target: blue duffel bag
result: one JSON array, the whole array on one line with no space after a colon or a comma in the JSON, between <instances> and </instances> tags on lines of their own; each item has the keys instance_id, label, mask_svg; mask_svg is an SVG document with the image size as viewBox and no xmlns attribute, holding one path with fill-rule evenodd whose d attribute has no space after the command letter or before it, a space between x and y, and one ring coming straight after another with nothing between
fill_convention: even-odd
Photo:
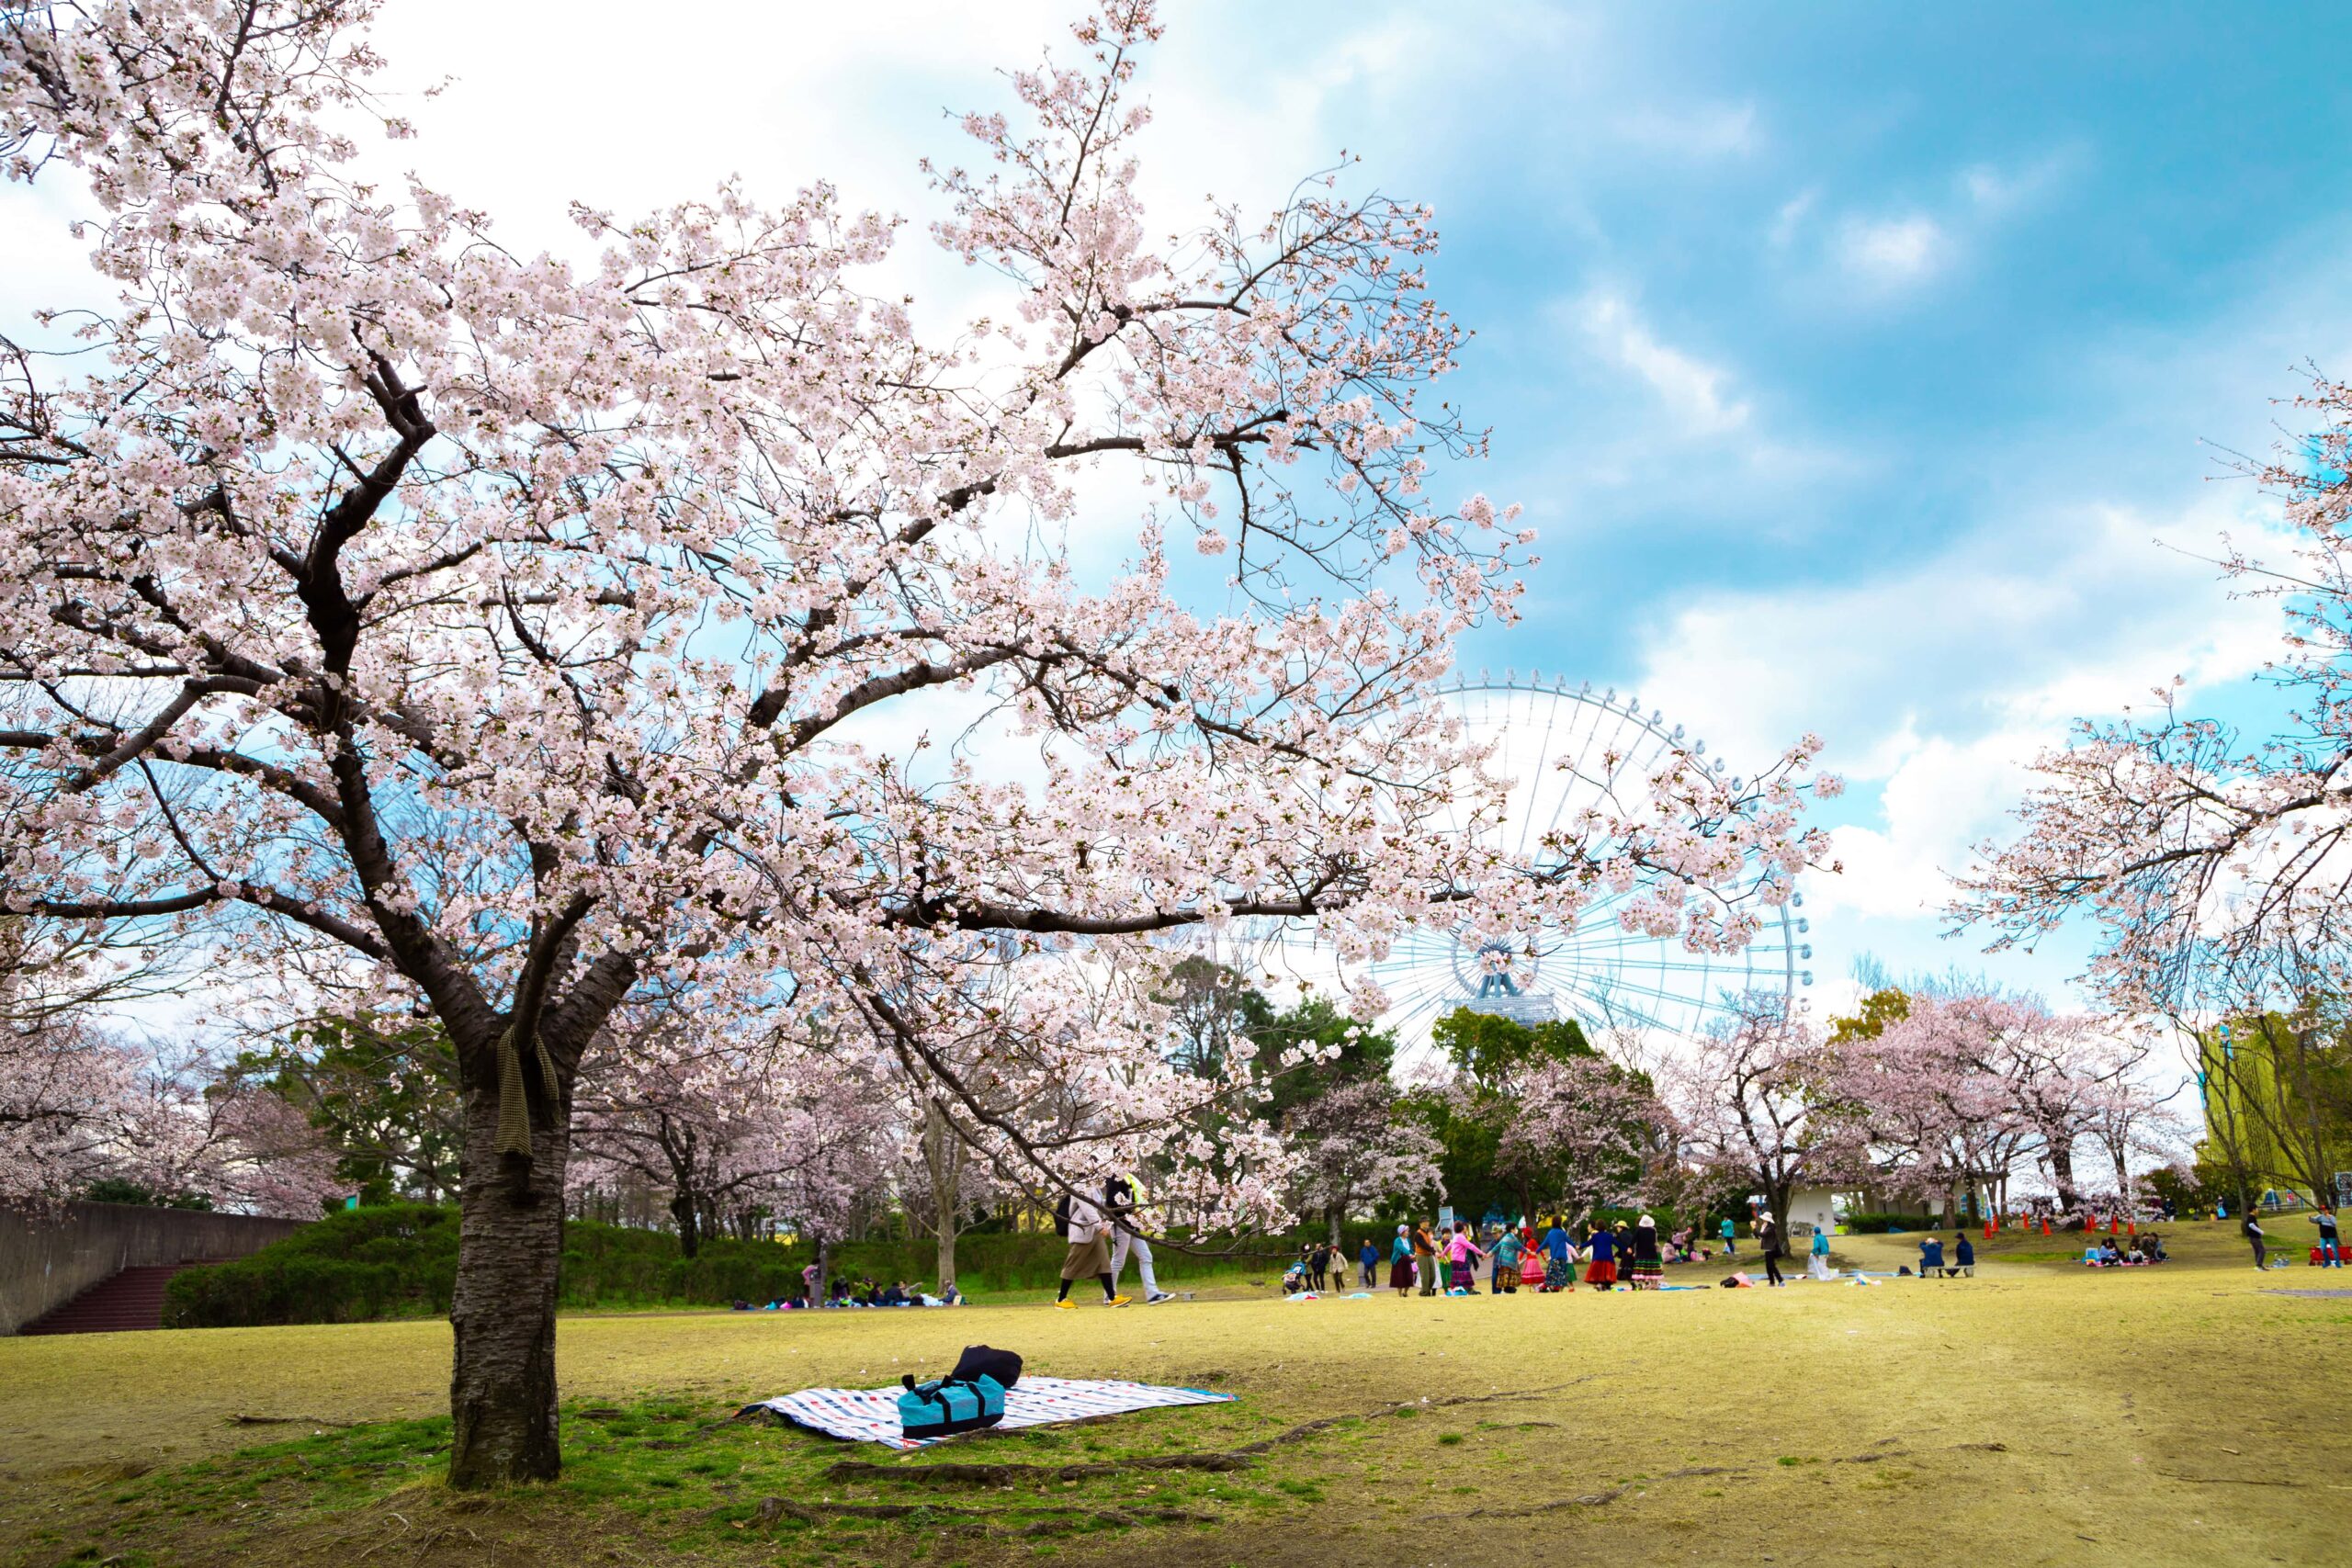
<instances>
[{"instance_id":1,"label":"blue duffel bag","mask_svg":"<svg viewBox=\"0 0 2352 1568\"><path fill-rule=\"evenodd\" d=\"M984 1374L974 1380L943 1379L918 1384L910 1373L901 1377L905 1389L897 1401L903 1435L910 1440L939 1438L994 1426L1002 1419L1005 1390L994 1378Z\"/></svg>"}]
</instances>

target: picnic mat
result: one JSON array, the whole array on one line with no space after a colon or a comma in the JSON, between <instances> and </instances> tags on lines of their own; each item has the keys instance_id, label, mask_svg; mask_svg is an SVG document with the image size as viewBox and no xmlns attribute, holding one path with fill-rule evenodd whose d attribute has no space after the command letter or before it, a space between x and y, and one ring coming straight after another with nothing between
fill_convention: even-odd
<instances>
[{"instance_id":1,"label":"picnic mat","mask_svg":"<svg viewBox=\"0 0 2352 1568\"><path fill-rule=\"evenodd\" d=\"M1235 1400L1236 1394L1113 1380L1073 1380L1025 1375L1006 1393L1004 1416L997 1429L1023 1427L1151 1408L1213 1404ZM896 1403L900 1387L861 1390L825 1388L807 1390L747 1405L740 1414L766 1409L799 1427L843 1440L878 1442L900 1450L920 1448L943 1438L907 1439L899 1420Z\"/></svg>"}]
</instances>

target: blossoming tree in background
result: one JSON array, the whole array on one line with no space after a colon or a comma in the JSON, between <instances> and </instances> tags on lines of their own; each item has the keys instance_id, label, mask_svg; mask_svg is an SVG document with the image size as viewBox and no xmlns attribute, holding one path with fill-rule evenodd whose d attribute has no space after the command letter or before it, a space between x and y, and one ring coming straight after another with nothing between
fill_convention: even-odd
<instances>
[{"instance_id":1,"label":"blossoming tree in background","mask_svg":"<svg viewBox=\"0 0 2352 1568\"><path fill-rule=\"evenodd\" d=\"M771 205L737 186L633 220L580 209L581 256L514 255L451 195L364 174L359 137L406 132L369 97L371 0L93 0L0 12L0 139L13 180L80 179L97 207L91 257L119 299L84 326L86 359L12 353L0 405L0 882L12 913L182 946L233 942L295 987L330 982L430 1010L453 1050L464 1117L450 1480L469 1487L556 1472L555 1281L577 1074L593 1041L649 989L692 991L714 1021L756 1019L840 1074L893 1073L989 1162L1049 1190L1149 1152L1207 1224L1278 1205L1279 1150L1227 1161L1203 1118L1262 1063L1206 1081L1162 1059L1164 930L1265 915L1311 920L1350 974L1417 922L1487 938L1570 917L1596 879L1664 873L1640 919L1711 950L1748 940L1747 866L1795 871L1824 852L1796 815L1808 744L1735 785L1680 758L1641 797L1578 820L1515 860L1447 828L1501 809L1460 739L1405 700L1445 670L1463 629L1512 613L1530 536L1485 499L1439 502L1440 466L1484 441L1421 391L1453 363L1461 334L1423 292L1430 215L1323 178L1260 223L1221 208L1173 252L1147 239L1185 220L1139 207L1132 73L1159 23L1143 0L1122 0L1077 30L1085 62L1014 74L1022 118L967 116L978 173L941 167L939 243L1002 279L1000 308L933 343L865 284L897 231L819 186ZM882 743L884 720L955 696L995 709L1036 754L1035 781L996 779ZM1100 494L1120 477L1151 495L1122 565L1089 577L1048 534L1114 527ZM939 1042L956 1017L999 1030L1005 1098L977 1092ZM1012 963L1037 971L1001 1002L982 971ZM804 1170L811 1213L839 1196L832 1175Z\"/></svg>"},{"instance_id":2,"label":"blossoming tree in background","mask_svg":"<svg viewBox=\"0 0 2352 1568\"><path fill-rule=\"evenodd\" d=\"M1736 1190L1758 1194L1786 1238L1791 1201L1800 1187L1856 1185L1868 1179L1871 1169L1868 1124L1838 1090L1836 1052L1812 1025L1777 998L1748 997L1725 1021L1662 1069L1665 1101L1674 1112L1683 1160L1704 1175L1717 1177Z\"/></svg>"},{"instance_id":3,"label":"blossoming tree in background","mask_svg":"<svg viewBox=\"0 0 2352 1568\"><path fill-rule=\"evenodd\" d=\"M1671 1160L1671 1118L1645 1078L1598 1053L1540 1062L1520 1076L1513 1094L1492 1106L1503 1121L1497 1145L1497 1170L1520 1181L1533 1197L1529 1217L1550 1207L1575 1224L1597 1208L1633 1201L1662 1163Z\"/></svg>"},{"instance_id":4,"label":"blossoming tree in background","mask_svg":"<svg viewBox=\"0 0 2352 1568\"><path fill-rule=\"evenodd\" d=\"M1963 880L1960 916L1989 925L1998 947L2030 943L2077 913L2096 920L2104 939L2089 977L2118 1010L2135 1014L2192 1019L2310 1006L2344 994L2352 895L2352 387L2320 377L2296 402L2308 432L2252 473L2277 497L2295 541L2284 559L2231 548L2222 563L2234 592L2280 602L2283 644L2261 678L2281 700L2278 722L2260 739L2178 710L2178 679L2159 694L2154 717L2078 726L2072 743L2037 761L2038 783L2020 809L2021 831L2007 845L1985 845L1980 864Z\"/></svg>"},{"instance_id":5,"label":"blossoming tree in background","mask_svg":"<svg viewBox=\"0 0 2352 1568\"><path fill-rule=\"evenodd\" d=\"M1293 1156L1292 1206L1301 1213L1321 1213L1327 1219L1331 1245L1342 1247L1342 1227L1348 1217L1381 1201L1416 1202L1443 1197L1439 1143L1428 1131L1398 1114L1396 1088L1383 1077L1345 1079L1290 1111L1283 1129Z\"/></svg>"}]
</instances>

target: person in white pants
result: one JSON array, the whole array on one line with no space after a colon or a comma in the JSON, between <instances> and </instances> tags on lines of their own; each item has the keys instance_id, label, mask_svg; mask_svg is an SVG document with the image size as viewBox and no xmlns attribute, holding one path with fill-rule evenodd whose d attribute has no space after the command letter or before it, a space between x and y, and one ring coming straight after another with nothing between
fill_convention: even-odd
<instances>
[{"instance_id":1,"label":"person in white pants","mask_svg":"<svg viewBox=\"0 0 2352 1568\"><path fill-rule=\"evenodd\" d=\"M1135 1257L1145 1292L1145 1304L1156 1304L1174 1299L1171 1294L1161 1291L1157 1284L1150 1245L1137 1228L1137 1187L1125 1176L1113 1176L1105 1184L1105 1208L1114 1223L1112 1275L1114 1286L1131 1253Z\"/></svg>"}]
</instances>

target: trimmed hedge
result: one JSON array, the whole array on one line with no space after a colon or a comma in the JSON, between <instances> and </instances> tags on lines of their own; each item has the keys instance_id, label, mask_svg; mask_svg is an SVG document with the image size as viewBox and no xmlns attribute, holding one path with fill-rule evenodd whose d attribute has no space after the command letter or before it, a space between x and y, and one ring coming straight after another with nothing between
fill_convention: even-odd
<instances>
[{"instance_id":1,"label":"trimmed hedge","mask_svg":"<svg viewBox=\"0 0 2352 1568\"><path fill-rule=\"evenodd\" d=\"M1864 1212L1846 1215L1841 1223L1848 1234L1885 1234L1900 1232L1930 1231L1939 1228L1938 1220L1933 1215L1880 1212Z\"/></svg>"},{"instance_id":2,"label":"trimmed hedge","mask_svg":"<svg viewBox=\"0 0 2352 1568\"><path fill-rule=\"evenodd\" d=\"M457 1269L458 1226L456 1209L391 1203L336 1213L243 1259L183 1270L166 1287L165 1324L176 1327L243 1326L446 1315L449 1309ZM694 1259L683 1258L673 1234L568 1220L560 1261L559 1302L567 1310L728 1304L737 1300L763 1302L791 1294L814 1254L809 1245L707 1238ZM1065 1251L1063 1239L1049 1233L967 1235L958 1244L958 1283L976 1297L1054 1288ZM935 1246L926 1241L846 1243L832 1249L835 1276L930 1281L936 1264ZM1162 1283L1193 1284L1238 1273L1278 1279L1282 1265L1272 1258L1223 1261L1161 1248L1155 1258ZM1255 1238L1251 1249L1283 1257L1315 1234L1304 1229L1295 1236Z\"/></svg>"}]
</instances>

